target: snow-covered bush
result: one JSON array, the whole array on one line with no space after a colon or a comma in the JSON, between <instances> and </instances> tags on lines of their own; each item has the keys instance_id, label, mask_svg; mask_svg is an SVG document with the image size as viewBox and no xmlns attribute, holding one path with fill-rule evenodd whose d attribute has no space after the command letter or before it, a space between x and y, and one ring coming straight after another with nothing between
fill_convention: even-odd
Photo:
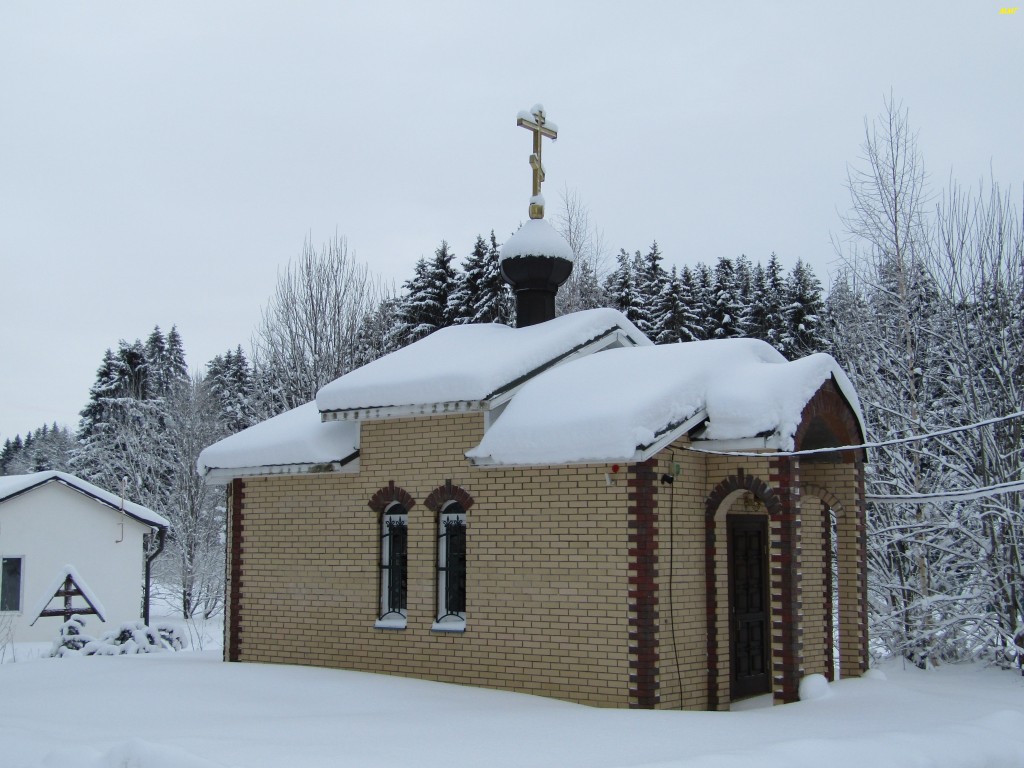
<instances>
[{"instance_id":1,"label":"snow-covered bush","mask_svg":"<svg viewBox=\"0 0 1024 768\"><path fill-rule=\"evenodd\" d=\"M69 655L78 655L86 645L96 640L83 632L85 621L79 614L74 614L61 626L58 637L54 641L50 653L50 657L63 657Z\"/></svg>"},{"instance_id":2,"label":"snow-covered bush","mask_svg":"<svg viewBox=\"0 0 1024 768\"><path fill-rule=\"evenodd\" d=\"M155 630L167 648L174 651L179 651L187 647L187 640L176 625L164 622L155 625Z\"/></svg>"},{"instance_id":3,"label":"snow-covered bush","mask_svg":"<svg viewBox=\"0 0 1024 768\"><path fill-rule=\"evenodd\" d=\"M54 657L62 657L70 655L81 655L85 656L104 655L110 656L183 650L186 646L187 642L175 625L161 623L152 628L141 621L127 622L95 639L83 633L84 621L77 613L61 627L60 634L54 642L50 655Z\"/></svg>"},{"instance_id":4,"label":"snow-covered bush","mask_svg":"<svg viewBox=\"0 0 1024 768\"><path fill-rule=\"evenodd\" d=\"M159 652L168 648L157 632L140 621L122 623L119 629L107 632L99 639L87 644L82 650L82 655L123 655Z\"/></svg>"}]
</instances>

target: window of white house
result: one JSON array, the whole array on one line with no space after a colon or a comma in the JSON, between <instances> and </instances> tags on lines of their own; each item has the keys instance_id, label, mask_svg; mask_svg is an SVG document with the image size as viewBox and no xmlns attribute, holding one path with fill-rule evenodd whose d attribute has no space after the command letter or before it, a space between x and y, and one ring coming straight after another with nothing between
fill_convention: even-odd
<instances>
[{"instance_id":1,"label":"window of white house","mask_svg":"<svg viewBox=\"0 0 1024 768\"><path fill-rule=\"evenodd\" d=\"M461 631L465 630L466 606L466 514L462 506L456 501L450 501L439 512L438 543L438 558L437 571L438 603L437 618L432 629L439 631Z\"/></svg>"},{"instance_id":2,"label":"window of white house","mask_svg":"<svg viewBox=\"0 0 1024 768\"><path fill-rule=\"evenodd\" d=\"M408 511L399 502L392 502L381 515L380 538L380 605L379 616L375 626L382 628L400 629L406 627L407 607L407 575Z\"/></svg>"},{"instance_id":3,"label":"window of white house","mask_svg":"<svg viewBox=\"0 0 1024 768\"><path fill-rule=\"evenodd\" d=\"M3 557L0 566L0 611L21 611L22 558L18 557Z\"/></svg>"}]
</instances>

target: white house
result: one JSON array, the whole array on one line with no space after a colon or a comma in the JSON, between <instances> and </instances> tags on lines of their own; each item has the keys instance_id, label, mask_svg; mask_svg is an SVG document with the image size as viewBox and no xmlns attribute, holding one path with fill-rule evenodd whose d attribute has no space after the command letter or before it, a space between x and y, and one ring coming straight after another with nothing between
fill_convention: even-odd
<instances>
[{"instance_id":1,"label":"white house","mask_svg":"<svg viewBox=\"0 0 1024 768\"><path fill-rule=\"evenodd\" d=\"M139 619L143 612L147 567L144 545L146 536L163 535L169 521L148 509L69 474L52 470L31 474L0 477L0 642L46 641L57 636L66 609L85 614L87 631L91 634L126 621Z\"/></svg>"}]
</instances>

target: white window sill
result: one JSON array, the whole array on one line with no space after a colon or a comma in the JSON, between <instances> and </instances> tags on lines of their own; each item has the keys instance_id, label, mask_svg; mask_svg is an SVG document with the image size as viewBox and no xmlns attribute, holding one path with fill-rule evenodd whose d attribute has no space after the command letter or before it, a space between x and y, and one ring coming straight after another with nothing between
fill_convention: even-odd
<instances>
[{"instance_id":1,"label":"white window sill","mask_svg":"<svg viewBox=\"0 0 1024 768\"><path fill-rule=\"evenodd\" d=\"M431 631L436 632L448 632L461 633L465 631L466 625L465 619L454 619L450 617L443 621L435 621L431 627Z\"/></svg>"},{"instance_id":2,"label":"white window sill","mask_svg":"<svg viewBox=\"0 0 1024 768\"><path fill-rule=\"evenodd\" d=\"M391 617L389 618L385 618L377 619L374 624L374 628L378 629L393 630L402 630L406 629L407 623L407 617Z\"/></svg>"}]
</instances>

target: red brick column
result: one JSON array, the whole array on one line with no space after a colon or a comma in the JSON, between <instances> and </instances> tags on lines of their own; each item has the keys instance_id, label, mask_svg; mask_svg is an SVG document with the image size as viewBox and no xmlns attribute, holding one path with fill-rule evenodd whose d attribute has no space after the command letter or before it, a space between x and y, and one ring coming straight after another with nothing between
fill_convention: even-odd
<instances>
[{"instance_id":1,"label":"red brick column","mask_svg":"<svg viewBox=\"0 0 1024 768\"><path fill-rule=\"evenodd\" d=\"M799 482L799 465L797 459L788 457L773 457L770 463L770 481L778 498L779 504L770 509L771 534L772 652L773 682L774 699L778 703L797 702L799 685L802 674L802 611L799 568L800 555Z\"/></svg>"},{"instance_id":2,"label":"red brick column","mask_svg":"<svg viewBox=\"0 0 1024 768\"><path fill-rule=\"evenodd\" d=\"M631 708L653 709L659 702L658 604L657 567L657 506L655 497L657 490L655 463L653 459L629 467L627 480L629 504L627 521L629 548L628 552L629 650L630 679L629 704Z\"/></svg>"},{"instance_id":3,"label":"red brick column","mask_svg":"<svg viewBox=\"0 0 1024 768\"><path fill-rule=\"evenodd\" d=\"M226 623L227 636L225 646L227 661L239 661L241 640L240 616L242 592L242 579L241 574L243 549L244 485L243 480L235 478L230 485L229 527L228 536L228 556L226 564L228 580L227 588Z\"/></svg>"},{"instance_id":4,"label":"red brick column","mask_svg":"<svg viewBox=\"0 0 1024 768\"><path fill-rule=\"evenodd\" d=\"M716 582L716 560L717 552L715 515L721 502L730 491L720 494L712 493L706 501L705 516L705 580L706 602L707 652L707 710L716 711L719 707L719 674L720 660L718 650L718 623L717 618L718 604Z\"/></svg>"}]
</instances>

